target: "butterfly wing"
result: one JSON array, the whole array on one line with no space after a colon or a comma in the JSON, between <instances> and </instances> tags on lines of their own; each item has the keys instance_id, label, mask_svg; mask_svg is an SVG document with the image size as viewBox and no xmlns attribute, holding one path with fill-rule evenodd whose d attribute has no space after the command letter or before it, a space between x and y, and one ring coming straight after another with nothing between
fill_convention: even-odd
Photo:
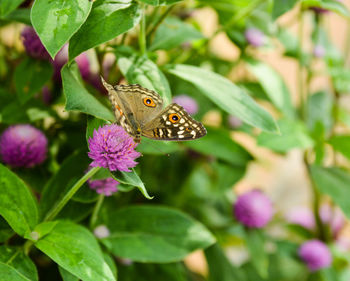
<instances>
[{"instance_id":1,"label":"butterfly wing","mask_svg":"<svg viewBox=\"0 0 350 281\"><path fill-rule=\"evenodd\" d=\"M204 126L199 122L193 119L179 104L173 103L168 106L153 119L146 124L143 129L141 133L142 135L151 139L159 140L178 141L191 140L199 138L205 136L207 132Z\"/></svg>"},{"instance_id":2,"label":"butterfly wing","mask_svg":"<svg viewBox=\"0 0 350 281\"><path fill-rule=\"evenodd\" d=\"M113 86L105 82L102 77L103 84L108 91L108 95L114 111L117 121L128 133L134 137L137 137L145 124L160 112L162 111L163 105L163 99L155 92L142 87L136 84L132 85L119 85Z\"/></svg>"}]
</instances>

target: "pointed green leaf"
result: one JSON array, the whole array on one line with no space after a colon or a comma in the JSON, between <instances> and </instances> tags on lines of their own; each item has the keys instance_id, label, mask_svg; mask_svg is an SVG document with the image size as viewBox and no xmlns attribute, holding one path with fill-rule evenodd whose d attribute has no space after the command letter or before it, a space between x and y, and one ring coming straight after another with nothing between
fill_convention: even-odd
<instances>
[{"instance_id":1,"label":"pointed green leaf","mask_svg":"<svg viewBox=\"0 0 350 281\"><path fill-rule=\"evenodd\" d=\"M0 215L4 217L4 218L13 229L17 233L22 236L31 231L38 222L38 213L36 201L27 187L19 177L0 163Z\"/></svg>"},{"instance_id":2,"label":"pointed green leaf","mask_svg":"<svg viewBox=\"0 0 350 281\"><path fill-rule=\"evenodd\" d=\"M77 224L67 221L58 221L54 226L49 233L40 238L34 245L48 256L63 268L84 281L112 281L116 280L108 265L104 260L101 250L94 236L85 228Z\"/></svg>"},{"instance_id":3,"label":"pointed green leaf","mask_svg":"<svg viewBox=\"0 0 350 281\"><path fill-rule=\"evenodd\" d=\"M1 0L0 3L0 17L3 17L7 15L17 8L24 0Z\"/></svg>"},{"instance_id":4,"label":"pointed green leaf","mask_svg":"<svg viewBox=\"0 0 350 281\"><path fill-rule=\"evenodd\" d=\"M335 150L340 152L341 153L350 160L350 135L335 135L334 137L333 135L329 141L329 142L333 147Z\"/></svg>"},{"instance_id":5,"label":"pointed green leaf","mask_svg":"<svg viewBox=\"0 0 350 281\"><path fill-rule=\"evenodd\" d=\"M39 36L43 44L53 59L63 46L81 26L87 18L90 12L92 4L92 1L81 0L67 1L58 1L36 0L31 10L31 18L32 24Z\"/></svg>"},{"instance_id":6,"label":"pointed green leaf","mask_svg":"<svg viewBox=\"0 0 350 281\"><path fill-rule=\"evenodd\" d=\"M98 0L93 3L92 11L84 24L75 35L71 38L69 46L69 60L72 60L81 53L100 44L104 43L127 31L137 25L140 19L140 14L138 4L131 0L112 1Z\"/></svg>"},{"instance_id":7,"label":"pointed green leaf","mask_svg":"<svg viewBox=\"0 0 350 281\"><path fill-rule=\"evenodd\" d=\"M349 205L350 191L349 187L350 179L350 173L347 172L339 168L333 167L327 168L319 166L313 165L311 168L311 174L312 178L315 183L317 188L323 193L329 195L332 199L342 210L347 217L350 218L350 203Z\"/></svg>"},{"instance_id":8,"label":"pointed green leaf","mask_svg":"<svg viewBox=\"0 0 350 281\"><path fill-rule=\"evenodd\" d=\"M74 63L69 68L67 64L63 68L61 72L62 77L64 94L66 98L66 103L65 108L67 111L74 110L82 112L96 117L105 120L114 121L115 118L111 110L110 110L99 102L97 99L86 90L80 81L78 77L76 64Z\"/></svg>"},{"instance_id":9,"label":"pointed green leaf","mask_svg":"<svg viewBox=\"0 0 350 281\"><path fill-rule=\"evenodd\" d=\"M245 122L251 125L259 128L265 131L276 133L278 132L278 128L274 120L270 114L256 103L251 97L225 77L208 70L198 67L187 65L179 64L167 67L168 72L176 76L193 84L198 90L221 108L230 114L237 116Z\"/></svg>"}]
</instances>

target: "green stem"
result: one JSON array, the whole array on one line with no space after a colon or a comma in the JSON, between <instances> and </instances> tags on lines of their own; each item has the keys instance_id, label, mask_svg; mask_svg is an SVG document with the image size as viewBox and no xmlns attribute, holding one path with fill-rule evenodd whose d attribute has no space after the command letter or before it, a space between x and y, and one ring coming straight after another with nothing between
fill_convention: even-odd
<instances>
[{"instance_id":1,"label":"green stem","mask_svg":"<svg viewBox=\"0 0 350 281\"><path fill-rule=\"evenodd\" d=\"M305 102L304 89L303 64L302 59L303 61L303 37L304 27L303 12L302 7L299 12L299 18L298 16L299 22L298 35L299 41L298 58L299 62L298 67L297 74L299 85L300 106L300 110L301 120L305 120L306 116L305 115L305 106L306 106Z\"/></svg>"},{"instance_id":2,"label":"green stem","mask_svg":"<svg viewBox=\"0 0 350 281\"><path fill-rule=\"evenodd\" d=\"M155 31L156 31L159 26L164 20L171 11L175 6L176 5L171 5L173 6L169 6L166 10L160 17L150 30L148 31L146 35L147 36L147 40L148 42Z\"/></svg>"},{"instance_id":3,"label":"green stem","mask_svg":"<svg viewBox=\"0 0 350 281\"><path fill-rule=\"evenodd\" d=\"M47 214L44 220L44 221L48 221L53 220L62 209L68 202L79 189L82 185L100 169L100 167L94 167L89 171L75 183L75 184L65 195L60 202L57 203L54 208L50 210Z\"/></svg>"},{"instance_id":4,"label":"green stem","mask_svg":"<svg viewBox=\"0 0 350 281\"><path fill-rule=\"evenodd\" d=\"M140 51L143 56L146 52L146 23L145 10L145 6L142 2L141 7L142 13L141 17L140 28L139 37L139 41Z\"/></svg>"},{"instance_id":5,"label":"green stem","mask_svg":"<svg viewBox=\"0 0 350 281\"><path fill-rule=\"evenodd\" d=\"M90 229L92 229L95 225L98 217L98 213L99 213L101 207L104 200L104 194L100 194L97 201L92 214L90 221Z\"/></svg>"}]
</instances>

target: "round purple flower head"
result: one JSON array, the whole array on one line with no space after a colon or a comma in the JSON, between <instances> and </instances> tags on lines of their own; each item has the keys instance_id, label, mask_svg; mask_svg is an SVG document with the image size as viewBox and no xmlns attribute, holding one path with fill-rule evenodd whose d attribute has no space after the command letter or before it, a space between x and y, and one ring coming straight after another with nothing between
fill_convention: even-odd
<instances>
[{"instance_id":1,"label":"round purple flower head","mask_svg":"<svg viewBox=\"0 0 350 281\"><path fill-rule=\"evenodd\" d=\"M32 57L38 59L47 60L51 57L50 56L45 48L42 43L39 37L35 31L32 27L26 26L23 30L21 34L22 41L26 51L28 55Z\"/></svg>"},{"instance_id":2,"label":"round purple flower head","mask_svg":"<svg viewBox=\"0 0 350 281\"><path fill-rule=\"evenodd\" d=\"M317 46L316 44L313 50L313 55L317 58L321 58L325 56L326 52L325 48L321 45L318 44Z\"/></svg>"},{"instance_id":3,"label":"round purple flower head","mask_svg":"<svg viewBox=\"0 0 350 281\"><path fill-rule=\"evenodd\" d=\"M343 214L339 208L331 208L331 206L327 204L323 204L320 208L319 213L321 219L323 223L329 226L332 232L332 234L335 238L337 236L344 226L345 224L345 218Z\"/></svg>"},{"instance_id":4,"label":"round purple flower head","mask_svg":"<svg viewBox=\"0 0 350 281\"><path fill-rule=\"evenodd\" d=\"M255 47L259 47L263 45L265 42L265 35L259 29L253 28L248 28L245 32L245 37L248 43L253 46Z\"/></svg>"},{"instance_id":5,"label":"round purple flower head","mask_svg":"<svg viewBox=\"0 0 350 281\"><path fill-rule=\"evenodd\" d=\"M89 185L91 189L96 190L97 193L99 194L103 194L106 196L110 196L114 193L117 192L117 185L119 185L119 182L114 179L110 177L110 178L103 179L97 180L93 180L89 179L88 182Z\"/></svg>"},{"instance_id":6,"label":"round purple flower head","mask_svg":"<svg viewBox=\"0 0 350 281\"><path fill-rule=\"evenodd\" d=\"M327 267L331 264L332 260L332 256L330 251L326 244L319 240L315 239L308 241L301 245L298 251L299 256L306 264L310 271L316 271L323 268Z\"/></svg>"},{"instance_id":7,"label":"round purple flower head","mask_svg":"<svg viewBox=\"0 0 350 281\"><path fill-rule=\"evenodd\" d=\"M129 168L135 167L138 164L134 160L142 154L134 150L137 144L133 140L133 138L128 135L122 127L114 124L106 125L94 132L92 138L89 138L89 145L90 151L88 155L93 161L89 166L107 168L111 171L119 170L120 171L130 172Z\"/></svg>"},{"instance_id":8,"label":"round purple flower head","mask_svg":"<svg viewBox=\"0 0 350 281\"><path fill-rule=\"evenodd\" d=\"M173 102L178 104L184 108L190 115L193 115L197 113L198 111L198 105L196 101L192 98L190 96L184 95L178 95L173 98Z\"/></svg>"},{"instance_id":9,"label":"round purple flower head","mask_svg":"<svg viewBox=\"0 0 350 281\"><path fill-rule=\"evenodd\" d=\"M27 124L21 124L19 125L15 125L8 128L4 131L0 138L0 154L3 162L13 167L32 167L41 163L46 159L47 151L47 139L43 133L39 130L32 126Z\"/></svg>"},{"instance_id":10,"label":"round purple flower head","mask_svg":"<svg viewBox=\"0 0 350 281\"><path fill-rule=\"evenodd\" d=\"M234 214L237 220L241 222L244 225L251 228L261 228L265 226L271 219L273 215L273 209L272 204L269 198L259 190L253 190L240 195L234 205Z\"/></svg>"}]
</instances>

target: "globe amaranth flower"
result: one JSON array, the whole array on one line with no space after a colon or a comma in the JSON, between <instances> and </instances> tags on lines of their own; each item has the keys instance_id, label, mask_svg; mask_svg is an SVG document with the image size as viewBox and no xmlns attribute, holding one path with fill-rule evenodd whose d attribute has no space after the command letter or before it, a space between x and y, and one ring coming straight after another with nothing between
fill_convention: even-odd
<instances>
[{"instance_id":1,"label":"globe amaranth flower","mask_svg":"<svg viewBox=\"0 0 350 281\"><path fill-rule=\"evenodd\" d=\"M245 31L245 35L244 33L246 39L249 44L255 47L259 47L265 44L265 34L258 29L254 28L249 28Z\"/></svg>"},{"instance_id":2,"label":"globe amaranth flower","mask_svg":"<svg viewBox=\"0 0 350 281\"><path fill-rule=\"evenodd\" d=\"M198 105L196 101L192 98L190 96L184 95L178 95L173 98L173 102L178 104L184 108L190 115L193 115L197 113L198 111Z\"/></svg>"},{"instance_id":3,"label":"globe amaranth flower","mask_svg":"<svg viewBox=\"0 0 350 281\"><path fill-rule=\"evenodd\" d=\"M253 190L240 195L234 205L234 214L237 220L247 227L254 228L261 228L265 226L271 219L273 215L273 209L272 204L269 198L259 190Z\"/></svg>"},{"instance_id":4,"label":"globe amaranth flower","mask_svg":"<svg viewBox=\"0 0 350 281\"><path fill-rule=\"evenodd\" d=\"M135 151L136 144L133 139L126 133L122 127L114 124L106 125L94 131L92 138L89 138L89 145L90 151L88 155L93 161L89 166L107 168L112 171L117 171L115 170L130 172L129 168L135 167L138 164L134 160L141 155L139 152Z\"/></svg>"},{"instance_id":5,"label":"globe amaranth flower","mask_svg":"<svg viewBox=\"0 0 350 281\"><path fill-rule=\"evenodd\" d=\"M21 35L22 41L26 51L28 55L32 57L38 59L47 60L51 57L47 51L43 45L39 37L36 32L32 27L27 26L22 30Z\"/></svg>"},{"instance_id":6,"label":"globe amaranth flower","mask_svg":"<svg viewBox=\"0 0 350 281\"><path fill-rule=\"evenodd\" d=\"M89 187L94 190L99 194L103 194L106 196L110 196L118 190L117 187L119 184L119 182L114 179L110 177L109 178L103 179L93 180L89 179L88 182Z\"/></svg>"},{"instance_id":7,"label":"globe amaranth flower","mask_svg":"<svg viewBox=\"0 0 350 281\"><path fill-rule=\"evenodd\" d=\"M345 218L343 214L339 208L331 208L329 204L324 204L320 207L319 212L320 218L323 224L329 226L330 229L333 236L334 237L338 236L339 233L345 224ZM309 209L301 207L296 208L291 210L286 216L286 220L290 223L297 224L302 226L310 230L316 230L316 224L313 212Z\"/></svg>"},{"instance_id":8,"label":"globe amaranth flower","mask_svg":"<svg viewBox=\"0 0 350 281\"><path fill-rule=\"evenodd\" d=\"M313 55L317 58L321 58L325 56L326 52L326 50L322 45L319 44L315 45L315 46L313 50Z\"/></svg>"},{"instance_id":9,"label":"globe amaranth flower","mask_svg":"<svg viewBox=\"0 0 350 281\"><path fill-rule=\"evenodd\" d=\"M39 130L32 126L28 124L21 124L17 125L11 126L4 131L0 138L0 154L3 162L13 167L32 167L41 163L46 159L47 153L47 139L43 133Z\"/></svg>"},{"instance_id":10,"label":"globe amaranth flower","mask_svg":"<svg viewBox=\"0 0 350 281\"><path fill-rule=\"evenodd\" d=\"M328 267L332 262L332 256L330 251L326 244L319 240L315 239L308 241L301 245L298 251L298 253L299 257L303 260L311 272L312 271L316 271L323 268Z\"/></svg>"}]
</instances>

